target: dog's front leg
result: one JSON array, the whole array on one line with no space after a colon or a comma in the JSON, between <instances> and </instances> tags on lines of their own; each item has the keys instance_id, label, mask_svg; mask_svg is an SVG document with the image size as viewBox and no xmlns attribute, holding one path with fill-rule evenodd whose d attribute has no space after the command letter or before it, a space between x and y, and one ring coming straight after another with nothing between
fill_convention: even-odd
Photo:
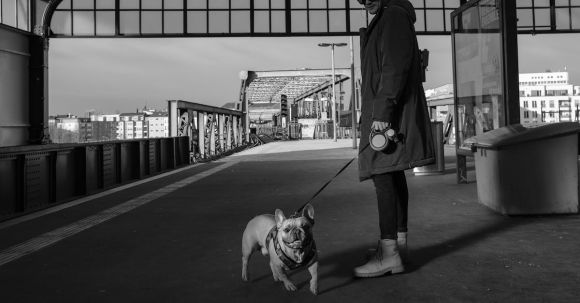
<instances>
[{"instance_id":1,"label":"dog's front leg","mask_svg":"<svg viewBox=\"0 0 580 303\"><path fill-rule=\"evenodd\" d=\"M308 267L308 270L311 276L310 285L310 289L313 294L316 295L318 294L318 276L317 272L318 268L318 261L317 261L312 264L312 265Z\"/></svg>"},{"instance_id":2,"label":"dog's front leg","mask_svg":"<svg viewBox=\"0 0 580 303\"><path fill-rule=\"evenodd\" d=\"M286 290L291 291L296 291L297 289L295 285L290 281L285 272L283 268L279 267L276 267L276 272L279 279L279 280L283 282L286 289Z\"/></svg>"}]
</instances>

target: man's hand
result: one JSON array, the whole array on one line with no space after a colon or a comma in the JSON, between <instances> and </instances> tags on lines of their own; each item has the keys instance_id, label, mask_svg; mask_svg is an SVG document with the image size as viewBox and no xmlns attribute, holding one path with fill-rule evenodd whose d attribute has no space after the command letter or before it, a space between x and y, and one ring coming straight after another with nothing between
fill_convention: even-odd
<instances>
[{"instance_id":1,"label":"man's hand","mask_svg":"<svg viewBox=\"0 0 580 303\"><path fill-rule=\"evenodd\" d=\"M390 123L389 122L377 121L373 121L371 127L371 129L375 130L384 131L384 130L389 128L390 127Z\"/></svg>"}]
</instances>

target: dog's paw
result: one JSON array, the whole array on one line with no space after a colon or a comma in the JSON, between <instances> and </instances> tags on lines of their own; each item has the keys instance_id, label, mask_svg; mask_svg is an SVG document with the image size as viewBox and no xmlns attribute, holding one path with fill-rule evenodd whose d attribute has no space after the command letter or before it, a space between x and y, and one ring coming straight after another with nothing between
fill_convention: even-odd
<instances>
[{"instance_id":1,"label":"dog's paw","mask_svg":"<svg viewBox=\"0 0 580 303\"><path fill-rule=\"evenodd\" d=\"M248 274L246 273L242 273L242 281L247 282L249 281Z\"/></svg>"},{"instance_id":2,"label":"dog's paw","mask_svg":"<svg viewBox=\"0 0 580 303\"><path fill-rule=\"evenodd\" d=\"M295 285L291 282L284 282L284 285L287 291L296 291L297 289Z\"/></svg>"}]
</instances>

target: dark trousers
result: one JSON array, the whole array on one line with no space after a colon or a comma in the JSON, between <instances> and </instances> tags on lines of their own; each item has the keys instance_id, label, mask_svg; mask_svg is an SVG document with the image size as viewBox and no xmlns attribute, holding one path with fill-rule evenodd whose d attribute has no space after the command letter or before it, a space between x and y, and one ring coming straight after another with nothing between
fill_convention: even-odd
<instances>
[{"instance_id":1,"label":"dark trousers","mask_svg":"<svg viewBox=\"0 0 580 303\"><path fill-rule=\"evenodd\" d=\"M397 232L407 232L408 204L408 191L406 179L404 171L396 171L396 172L374 175L373 179L377 195L379 215L379 222L381 239L388 239L397 240Z\"/></svg>"}]
</instances>

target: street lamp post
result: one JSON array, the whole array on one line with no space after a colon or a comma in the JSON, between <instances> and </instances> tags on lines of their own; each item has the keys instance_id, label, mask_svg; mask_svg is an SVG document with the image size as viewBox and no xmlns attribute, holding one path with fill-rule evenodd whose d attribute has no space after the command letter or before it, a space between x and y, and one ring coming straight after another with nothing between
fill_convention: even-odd
<instances>
[{"instance_id":1,"label":"street lamp post","mask_svg":"<svg viewBox=\"0 0 580 303\"><path fill-rule=\"evenodd\" d=\"M337 129L336 106L335 91L335 84L336 80L335 76L334 53L334 48L337 47L342 47L347 45L347 43L319 43L318 46L323 47L331 47L331 53L332 75L332 109L333 131L333 139L336 143L337 139L337 135L336 137Z\"/></svg>"}]
</instances>

